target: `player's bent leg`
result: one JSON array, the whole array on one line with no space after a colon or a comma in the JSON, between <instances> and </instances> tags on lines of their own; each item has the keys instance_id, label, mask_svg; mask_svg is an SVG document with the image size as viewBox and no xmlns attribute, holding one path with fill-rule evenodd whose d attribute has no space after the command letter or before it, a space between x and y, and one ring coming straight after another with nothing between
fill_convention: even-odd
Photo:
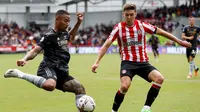
<instances>
[{"instance_id":1,"label":"player's bent leg","mask_svg":"<svg viewBox=\"0 0 200 112\"><path fill-rule=\"evenodd\" d=\"M113 107L112 108L112 112L117 112L120 106L124 99L124 97L129 88L131 84L131 78L128 76L124 76L120 78L121 84L120 88L117 92L114 99Z\"/></svg>"},{"instance_id":2,"label":"player's bent leg","mask_svg":"<svg viewBox=\"0 0 200 112\"><path fill-rule=\"evenodd\" d=\"M38 76L25 73L17 69L10 69L6 71L4 75L5 78L12 78L10 77L16 78L23 79L35 85L40 88L41 88L43 84L46 80L45 78Z\"/></svg>"},{"instance_id":3,"label":"player's bent leg","mask_svg":"<svg viewBox=\"0 0 200 112\"><path fill-rule=\"evenodd\" d=\"M153 53L155 60L156 58L156 52L153 48Z\"/></svg>"},{"instance_id":4,"label":"player's bent leg","mask_svg":"<svg viewBox=\"0 0 200 112\"><path fill-rule=\"evenodd\" d=\"M194 70L194 65L195 67L194 62L193 60L195 59L191 56L190 55L188 59L189 61L189 72L187 78L192 78L192 74Z\"/></svg>"},{"instance_id":5,"label":"player's bent leg","mask_svg":"<svg viewBox=\"0 0 200 112\"><path fill-rule=\"evenodd\" d=\"M42 87L44 90L51 91L55 90L56 86L56 81L53 79L49 79L45 81L42 85Z\"/></svg>"},{"instance_id":6,"label":"player's bent leg","mask_svg":"<svg viewBox=\"0 0 200 112\"><path fill-rule=\"evenodd\" d=\"M73 80L66 81L63 86L63 91L66 92L71 92L75 94L76 96L76 100L75 98L76 102L76 105L79 111L79 112L83 112L84 111L79 108L78 107L78 101L81 97L85 95L86 93L84 86L78 81L75 79L71 79Z\"/></svg>"},{"instance_id":7,"label":"player's bent leg","mask_svg":"<svg viewBox=\"0 0 200 112\"><path fill-rule=\"evenodd\" d=\"M126 93L128 90L131 84L131 78L128 76L124 76L120 78L121 83L120 86L120 90L124 93Z\"/></svg>"},{"instance_id":8,"label":"player's bent leg","mask_svg":"<svg viewBox=\"0 0 200 112\"><path fill-rule=\"evenodd\" d=\"M153 70L149 73L148 77L152 82L153 80L153 83L147 95L146 101L144 106L141 112L151 112L150 109L151 106L158 95L162 84L164 82L164 78L159 71L155 70Z\"/></svg>"},{"instance_id":9,"label":"player's bent leg","mask_svg":"<svg viewBox=\"0 0 200 112\"><path fill-rule=\"evenodd\" d=\"M199 68L197 67L196 66L194 76L197 76L198 74Z\"/></svg>"},{"instance_id":10,"label":"player's bent leg","mask_svg":"<svg viewBox=\"0 0 200 112\"><path fill-rule=\"evenodd\" d=\"M198 74L199 68L196 66L194 61L195 55L191 56L190 57L190 64L191 62L190 66L193 67L194 75L195 76L199 75ZM192 77L192 73L190 77L188 76L190 79ZM191 68L190 67L190 69L191 69ZM191 70L190 71L191 73Z\"/></svg>"},{"instance_id":11,"label":"player's bent leg","mask_svg":"<svg viewBox=\"0 0 200 112\"><path fill-rule=\"evenodd\" d=\"M84 86L78 81L75 79L67 81L66 81L63 86L63 91L66 92L71 92L76 94L77 95L82 94L86 94Z\"/></svg>"},{"instance_id":12,"label":"player's bent leg","mask_svg":"<svg viewBox=\"0 0 200 112\"><path fill-rule=\"evenodd\" d=\"M157 70L153 70L149 73L148 77L150 80L156 83L161 84L164 82L164 78L161 73Z\"/></svg>"}]
</instances>

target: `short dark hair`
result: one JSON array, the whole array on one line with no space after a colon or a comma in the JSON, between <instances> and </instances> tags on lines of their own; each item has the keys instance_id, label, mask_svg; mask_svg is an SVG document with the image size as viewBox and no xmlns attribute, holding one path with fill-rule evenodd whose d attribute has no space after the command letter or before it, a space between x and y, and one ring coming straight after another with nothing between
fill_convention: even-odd
<instances>
[{"instance_id":1,"label":"short dark hair","mask_svg":"<svg viewBox=\"0 0 200 112\"><path fill-rule=\"evenodd\" d=\"M195 17L191 15L190 17L189 15L189 18L193 18Z\"/></svg>"},{"instance_id":2,"label":"short dark hair","mask_svg":"<svg viewBox=\"0 0 200 112\"><path fill-rule=\"evenodd\" d=\"M131 3L126 3L125 5L124 3L123 10L123 11L128 10L135 10L136 12L136 5Z\"/></svg>"},{"instance_id":3,"label":"short dark hair","mask_svg":"<svg viewBox=\"0 0 200 112\"><path fill-rule=\"evenodd\" d=\"M56 12L56 16L58 16L66 14L66 15L70 15L67 11L63 10L59 10Z\"/></svg>"}]
</instances>

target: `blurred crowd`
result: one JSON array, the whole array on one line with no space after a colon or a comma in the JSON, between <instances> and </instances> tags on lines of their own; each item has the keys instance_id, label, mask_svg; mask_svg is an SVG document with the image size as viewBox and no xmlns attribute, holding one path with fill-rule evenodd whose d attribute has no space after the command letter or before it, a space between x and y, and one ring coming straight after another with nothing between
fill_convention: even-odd
<instances>
[{"instance_id":1,"label":"blurred crowd","mask_svg":"<svg viewBox=\"0 0 200 112\"><path fill-rule=\"evenodd\" d=\"M158 9L152 11L148 10L146 10L138 11L137 19L140 19L141 21L145 21L157 26L169 32L171 32L179 26L179 22L176 22L172 21L174 17L183 16L189 17L188 16L200 17L200 3L199 1L193 5L189 5L187 4L176 7L168 7L156 8ZM38 43L41 36L45 31L41 31L40 27L39 27L35 24L34 23L30 24L28 28L20 28L17 23L13 22L9 23L11 24L5 24L7 23L0 22L0 46L4 45L7 46L23 46L34 45ZM109 35L113 28L113 27L116 23L109 22L111 23L109 24L102 24L104 23L93 25L95 26L91 26L79 30L77 35L71 45L76 46L101 46Z\"/></svg>"},{"instance_id":2,"label":"blurred crowd","mask_svg":"<svg viewBox=\"0 0 200 112\"><path fill-rule=\"evenodd\" d=\"M38 44L37 43L41 36L42 31L41 33L39 26L38 28L34 26L33 25L32 27L30 23L30 29L25 29L22 27L21 29L16 22L12 22L9 24L7 24L3 22L1 22L0 25L0 46L4 45L5 46L26 46Z\"/></svg>"}]
</instances>

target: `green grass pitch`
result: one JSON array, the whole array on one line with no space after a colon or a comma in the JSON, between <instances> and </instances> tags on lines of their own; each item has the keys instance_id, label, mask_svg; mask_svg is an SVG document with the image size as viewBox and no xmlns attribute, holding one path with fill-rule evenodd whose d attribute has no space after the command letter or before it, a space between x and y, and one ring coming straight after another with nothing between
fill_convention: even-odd
<instances>
[{"instance_id":1,"label":"green grass pitch","mask_svg":"<svg viewBox=\"0 0 200 112\"><path fill-rule=\"evenodd\" d=\"M77 112L75 105L74 99L75 99L74 95L70 93L64 93L57 90L53 92L47 92L43 90L38 88L31 84L23 80L15 79L6 79L2 76L6 70L10 68L17 68L23 71L31 74L35 74L39 63L43 59L41 54L32 61L28 62L26 66L22 68L16 66L16 61L24 56L24 54L10 54L8 55L0 55L0 75L1 73L0 82L0 112ZM154 103L152 107L152 112L200 112L200 73L198 76L191 79L186 79L188 72L188 64L185 55L165 55L167 54L160 55L160 58L158 62L156 62L151 54L149 54L151 64L158 68L165 78L165 81L163 85L159 95ZM92 96L95 100L96 104L96 108L95 112L111 112L112 105L114 96L119 87L119 78L120 60L119 55L115 54L108 54L103 58L97 71L97 74L93 74L91 71L91 67L97 56L98 55L72 55L70 63L70 74L80 81L85 87L88 95ZM141 77L136 76L132 82L132 84L118 112L139 112L143 106L147 93L151 85L140 78ZM198 54L195 59L196 64L200 66L200 57Z\"/></svg>"}]
</instances>

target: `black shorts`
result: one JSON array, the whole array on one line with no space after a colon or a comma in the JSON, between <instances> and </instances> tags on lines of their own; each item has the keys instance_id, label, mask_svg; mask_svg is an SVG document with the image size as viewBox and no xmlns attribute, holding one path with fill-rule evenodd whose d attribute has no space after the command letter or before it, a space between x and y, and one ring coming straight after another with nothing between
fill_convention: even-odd
<instances>
[{"instance_id":1,"label":"black shorts","mask_svg":"<svg viewBox=\"0 0 200 112\"><path fill-rule=\"evenodd\" d=\"M63 86L66 81L72 80L75 79L71 76L70 76L68 71L61 70L57 68L49 66L46 66L41 63L38 69L37 74L37 75L42 77L46 79L54 79L56 82L56 88L63 91Z\"/></svg>"},{"instance_id":2,"label":"black shorts","mask_svg":"<svg viewBox=\"0 0 200 112\"><path fill-rule=\"evenodd\" d=\"M152 50L157 52L158 51L158 47L156 46L152 46Z\"/></svg>"},{"instance_id":3,"label":"black shorts","mask_svg":"<svg viewBox=\"0 0 200 112\"><path fill-rule=\"evenodd\" d=\"M186 55L188 59L190 56L194 58L196 55L196 48L186 48Z\"/></svg>"},{"instance_id":4,"label":"black shorts","mask_svg":"<svg viewBox=\"0 0 200 112\"><path fill-rule=\"evenodd\" d=\"M132 79L136 74L144 79L149 82L151 82L151 80L149 80L148 76L151 71L156 70L157 70L156 68L147 62L136 62L126 61L122 61L121 64L120 77L127 76L129 76L131 79L132 81Z\"/></svg>"}]
</instances>

